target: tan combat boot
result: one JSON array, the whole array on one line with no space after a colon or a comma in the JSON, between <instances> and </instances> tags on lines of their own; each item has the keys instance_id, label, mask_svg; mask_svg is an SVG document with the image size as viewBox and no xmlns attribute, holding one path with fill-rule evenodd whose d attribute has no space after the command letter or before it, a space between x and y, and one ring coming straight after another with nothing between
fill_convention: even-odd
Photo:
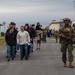
<instances>
[{"instance_id":1,"label":"tan combat boot","mask_svg":"<svg viewBox=\"0 0 75 75\"><path fill-rule=\"evenodd\" d=\"M67 67L71 68L75 68L74 67L72 63L73 62L69 62L69 66Z\"/></svg>"},{"instance_id":2,"label":"tan combat boot","mask_svg":"<svg viewBox=\"0 0 75 75\"><path fill-rule=\"evenodd\" d=\"M64 67L67 67L67 63L64 63Z\"/></svg>"}]
</instances>

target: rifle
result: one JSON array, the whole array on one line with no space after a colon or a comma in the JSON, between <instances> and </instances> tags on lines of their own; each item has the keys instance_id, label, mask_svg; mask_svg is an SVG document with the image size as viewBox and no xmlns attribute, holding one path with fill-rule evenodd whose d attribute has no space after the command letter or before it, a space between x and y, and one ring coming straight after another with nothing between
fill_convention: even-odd
<instances>
[{"instance_id":1,"label":"rifle","mask_svg":"<svg viewBox=\"0 0 75 75\"><path fill-rule=\"evenodd\" d=\"M64 38L68 41L70 41L70 43L75 44L75 37L73 36L71 36L73 35L66 32L64 33L63 33L65 37Z\"/></svg>"}]
</instances>

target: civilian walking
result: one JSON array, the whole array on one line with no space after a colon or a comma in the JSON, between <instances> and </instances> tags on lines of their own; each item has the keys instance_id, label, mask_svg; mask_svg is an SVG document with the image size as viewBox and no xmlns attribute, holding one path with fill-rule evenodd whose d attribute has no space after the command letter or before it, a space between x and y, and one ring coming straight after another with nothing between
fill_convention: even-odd
<instances>
[{"instance_id":1,"label":"civilian walking","mask_svg":"<svg viewBox=\"0 0 75 75\"><path fill-rule=\"evenodd\" d=\"M16 34L14 33L14 29L12 28L11 27L7 33L6 32L5 38L7 45L7 54L8 60L9 62L11 57L13 61L14 58L16 56L14 54L14 50L16 43L15 38L16 40Z\"/></svg>"},{"instance_id":2,"label":"civilian walking","mask_svg":"<svg viewBox=\"0 0 75 75\"><path fill-rule=\"evenodd\" d=\"M30 37L28 32L24 30L24 26L22 26L21 25L20 30L17 35L17 44L21 45L20 46L20 50L21 60L23 60L24 56L27 61L28 59L28 43L30 43Z\"/></svg>"}]
</instances>

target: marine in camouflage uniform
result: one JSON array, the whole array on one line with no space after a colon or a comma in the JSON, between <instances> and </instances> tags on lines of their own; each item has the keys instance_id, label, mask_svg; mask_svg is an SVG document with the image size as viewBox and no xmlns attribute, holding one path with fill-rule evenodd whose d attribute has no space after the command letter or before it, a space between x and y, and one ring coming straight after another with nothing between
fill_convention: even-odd
<instances>
[{"instance_id":1,"label":"marine in camouflage uniform","mask_svg":"<svg viewBox=\"0 0 75 75\"><path fill-rule=\"evenodd\" d=\"M72 65L73 59L73 53L72 55L73 49L73 40L74 30L71 28L70 23L71 22L70 19L66 18L63 20L65 25L64 26L64 27L59 30L59 34L60 38L61 48L60 49L62 53L62 60L64 63L64 67L67 67L67 50L68 52L68 59L69 63L68 67L70 68L74 68L73 63Z\"/></svg>"},{"instance_id":2,"label":"marine in camouflage uniform","mask_svg":"<svg viewBox=\"0 0 75 75\"><path fill-rule=\"evenodd\" d=\"M46 43L46 30L44 28L43 33L43 42Z\"/></svg>"},{"instance_id":3,"label":"marine in camouflage uniform","mask_svg":"<svg viewBox=\"0 0 75 75\"><path fill-rule=\"evenodd\" d=\"M56 30L54 34L55 36L56 43L58 43L58 31Z\"/></svg>"}]
</instances>

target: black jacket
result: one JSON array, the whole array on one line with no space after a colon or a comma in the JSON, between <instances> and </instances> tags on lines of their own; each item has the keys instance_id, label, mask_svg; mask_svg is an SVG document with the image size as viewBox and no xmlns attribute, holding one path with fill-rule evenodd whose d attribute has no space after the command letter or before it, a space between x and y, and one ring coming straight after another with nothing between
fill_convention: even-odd
<instances>
[{"instance_id":1,"label":"black jacket","mask_svg":"<svg viewBox=\"0 0 75 75\"><path fill-rule=\"evenodd\" d=\"M14 32L17 36L18 31L15 29L14 28ZM11 28L7 29L6 33L8 33L10 29Z\"/></svg>"},{"instance_id":2,"label":"black jacket","mask_svg":"<svg viewBox=\"0 0 75 75\"><path fill-rule=\"evenodd\" d=\"M15 33L11 33L7 32L5 36L5 38L7 45L13 46L16 45L16 34Z\"/></svg>"},{"instance_id":3,"label":"black jacket","mask_svg":"<svg viewBox=\"0 0 75 75\"><path fill-rule=\"evenodd\" d=\"M36 30L32 28L30 28L30 32L32 33L34 39L36 36Z\"/></svg>"},{"instance_id":4,"label":"black jacket","mask_svg":"<svg viewBox=\"0 0 75 75\"><path fill-rule=\"evenodd\" d=\"M38 26L40 25L37 25L36 28L36 30L41 30L43 29Z\"/></svg>"},{"instance_id":5,"label":"black jacket","mask_svg":"<svg viewBox=\"0 0 75 75\"><path fill-rule=\"evenodd\" d=\"M14 32L16 35L16 44L17 42L17 35L18 31L15 29L14 28ZM8 30L7 28L6 34L9 32L10 28Z\"/></svg>"},{"instance_id":6,"label":"black jacket","mask_svg":"<svg viewBox=\"0 0 75 75\"><path fill-rule=\"evenodd\" d=\"M25 28L26 32L27 30L30 36L30 39L33 39L29 42L32 43L33 43L33 41L34 37L35 39L36 33L35 29L31 28L30 28L26 30Z\"/></svg>"}]
</instances>

